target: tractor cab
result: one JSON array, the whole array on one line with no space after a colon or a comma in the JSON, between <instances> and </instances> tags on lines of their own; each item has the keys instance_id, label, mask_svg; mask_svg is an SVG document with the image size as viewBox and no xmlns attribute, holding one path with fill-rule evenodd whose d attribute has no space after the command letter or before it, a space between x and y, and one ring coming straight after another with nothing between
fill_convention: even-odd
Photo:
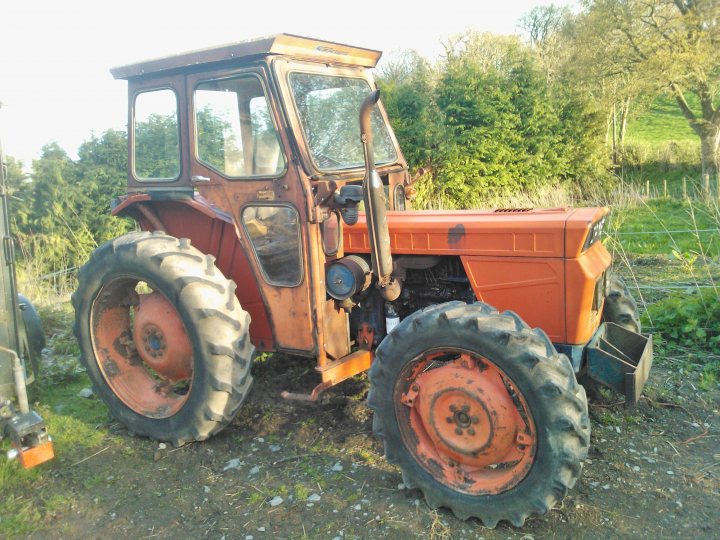
<instances>
[{"instance_id":1,"label":"tractor cab","mask_svg":"<svg viewBox=\"0 0 720 540\"><path fill-rule=\"evenodd\" d=\"M381 52L287 35L271 37L112 69L113 76L129 81L129 195L118 202L113 212L133 214L144 230L163 230L190 237L203 251L216 253L219 264L238 285L242 305L251 314L254 345L261 350L279 350L337 359L349 354L348 315L325 291L325 264L344 257L341 216L356 213L363 194L358 192L366 171L358 117L360 105L375 86L369 69L377 65ZM409 183L408 169L381 104L371 111L376 164L385 193L392 193L387 207L405 209L405 185ZM250 250L242 251L228 239L236 234ZM355 192L341 188L355 185ZM189 205L198 212L186 212Z\"/></svg>"}]
</instances>

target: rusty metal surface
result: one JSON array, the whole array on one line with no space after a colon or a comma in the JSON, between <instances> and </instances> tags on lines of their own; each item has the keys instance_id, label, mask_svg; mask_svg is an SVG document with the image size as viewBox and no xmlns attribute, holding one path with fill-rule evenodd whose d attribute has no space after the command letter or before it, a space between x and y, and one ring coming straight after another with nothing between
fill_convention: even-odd
<instances>
[{"instance_id":1,"label":"rusty metal surface","mask_svg":"<svg viewBox=\"0 0 720 540\"><path fill-rule=\"evenodd\" d=\"M320 372L323 382L329 382L334 385L362 372L366 371L370 366L374 357L374 353L364 349L360 349L340 359L328 362L325 366L315 368Z\"/></svg>"},{"instance_id":2,"label":"rusty metal surface","mask_svg":"<svg viewBox=\"0 0 720 540\"><path fill-rule=\"evenodd\" d=\"M402 420L401 432L406 445L425 469L438 480L462 492L478 495L497 494L512 488L524 479L534 463L537 441L536 429L529 409L522 394L502 370L485 358L459 350L438 350L424 355L406 369L396 385L394 398L396 412Z\"/></svg>"},{"instance_id":3,"label":"rusty metal surface","mask_svg":"<svg viewBox=\"0 0 720 540\"><path fill-rule=\"evenodd\" d=\"M0 427L4 427L4 433L10 440L15 452L15 456L19 461L23 468L32 468L54 457L54 450L44 422L40 416L33 410L23 414L17 414Z\"/></svg>"},{"instance_id":4,"label":"rusty metal surface","mask_svg":"<svg viewBox=\"0 0 720 540\"><path fill-rule=\"evenodd\" d=\"M331 299L327 299L325 303L324 326L325 324L324 334L325 338L324 343L324 347L329 357L336 359L341 358L350 353L350 340L348 324L348 313L343 309L338 307L337 303Z\"/></svg>"},{"instance_id":5,"label":"rusty metal surface","mask_svg":"<svg viewBox=\"0 0 720 540\"><path fill-rule=\"evenodd\" d=\"M360 349L340 359L329 361L315 369L320 372L322 380L309 394L296 393L287 391L281 392L281 397L288 400L292 400L312 402L317 401L322 393L329 388L353 376L368 370L374 358L374 353L368 350Z\"/></svg>"},{"instance_id":6,"label":"rusty metal surface","mask_svg":"<svg viewBox=\"0 0 720 540\"><path fill-rule=\"evenodd\" d=\"M280 55L298 59L307 59L321 62L368 67L375 67L383 52L365 48L288 34L279 34L274 36L264 37L187 52L162 58L151 59L133 64L115 67L110 70L115 79L129 79L157 73L212 64L227 62L242 63L270 55ZM210 65L203 67L211 68L214 66Z\"/></svg>"},{"instance_id":7,"label":"rusty metal surface","mask_svg":"<svg viewBox=\"0 0 720 540\"><path fill-rule=\"evenodd\" d=\"M162 378L173 382L191 378L193 369L192 362L192 347L182 321L178 313L169 301L159 292L138 295L138 304L135 308L133 326L133 341L136 351L144 363L149 366Z\"/></svg>"},{"instance_id":8,"label":"rusty metal surface","mask_svg":"<svg viewBox=\"0 0 720 540\"><path fill-rule=\"evenodd\" d=\"M178 340L178 333L186 333L179 316L170 302L151 302L151 307L163 311L171 310L170 318L179 323L181 328L173 328L169 337L162 340L166 348L165 353L158 357L151 357L146 365L140 358L133 338L134 324L131 309L136 306L140 296L134 292L139 278L119 277L106 282L91 307L92 343L99 370L115 396L129 408L138 414L151 418L168 418L178 412L189 398L192 381L192 349L187 338ZM171 380L152 368L156 363L171 376L188 375L188 392L177 393ZM163 362L163 358L182 364L177 371ZM154 319L153 325L157 331L159 321ZM141 318L142 331L148 329ZM189 358L179 360L179 356L188 354ZM143 343L141 338L137 343Z\"/></svg>"},{"instance_id":9,"label":"rusty metal surface","mask_svg":"<svg viewBox=\"0 0 720 540\"><path fill-rule=\"evenodd\" d=\"M359 326L357 338L357 346L362 349L371 350L373 346L374 337L375 333L372 327L368 323L364 322Z\"/></svg>"}]
</instances>

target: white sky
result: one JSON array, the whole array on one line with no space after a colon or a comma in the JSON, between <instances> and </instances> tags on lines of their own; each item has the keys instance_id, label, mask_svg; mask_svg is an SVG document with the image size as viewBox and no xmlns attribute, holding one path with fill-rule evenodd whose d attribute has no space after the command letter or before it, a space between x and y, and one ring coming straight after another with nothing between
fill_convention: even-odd
<instances>
[{"instance_id":1,"label":"white sky","mask_svg":"<svg viewBox=\"0 0 720 540\"><path fill-rule=\"evenodd\" d=\"M446 38L469 29L505 34L519 33L518 19L536 5L549 4L552 0L504 0L497 2L482 0L429 0L422 5L420 1L366 0L362 2L337 0L203 0L191 2L159 0L1 0L0 5L0 131L0 137L6 154L22 160L27 170L45 144L55 140L74 158L81 142L110 128L124 129L126 124L126 82L114 80L108 71L110 67L199 48L285 32L383 50L385 59L402 50L415 49L428 59L438 55ZM574 5L574 0L554 0L555 5Z\"/></svg>"}]
</instances>

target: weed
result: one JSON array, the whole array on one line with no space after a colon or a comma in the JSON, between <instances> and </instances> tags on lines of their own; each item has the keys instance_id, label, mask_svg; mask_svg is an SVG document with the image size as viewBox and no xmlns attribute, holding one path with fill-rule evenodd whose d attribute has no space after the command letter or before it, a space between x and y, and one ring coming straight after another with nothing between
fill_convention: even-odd
<instances>
[{"instance_id":1,"label":"weed","mask_svg":"<svg viewBox=\"0 0 720 540\"><path fill-rule=\"evenodd\" d=\"M15 497L11 495L4 495L0 500L0 537L9 538L24 536L31 532L41 524L41 515L34 502L23 497Z\"/></svg>"},{"instance_id":2,"label":"weed","mask_svg":"<svg viewBox=\"0 0 720 540\"><path fill-rule=\"evenodd\" d=\"M294 496L297 501L304 501L308 498L310 494L310 490L306 486L302 484L296 484L294 488Z\"/></svg>"},{"instance_id":3,"label":"weed","mask_svg":"<svg viewBox=\"0 0 720 540\"><path fill-rule=\"evenodd\" d=\"M717 291L710 289L690 289L687 291L672 293L649 308L649 313L653 320L655 328L670 345L691 347L710 350L720 348L720 297Z\"/></svg>"},{"instance_id":4,"label":"weed","mask_svg":"<svg viewBox=\"0 0 720 540\"><path fill-rule=\"evenodd\" d=\"M606 409L602 409L597 414L597 420L599 424L607 426L615 426L620 424L619 419L609 411Z\"/></svg>"},{"instance_id":5,"label":"weed","mask_svg":"<svg viewBox=\"0 0 720 540\"><path fill-rule=\"evenodd\" d=\"M452 538L451 530L447 524L442 519L436 509L431 512L432 522L429 528L429 538L433 540L448 540Z\"/></svg>"},{"instance_id":6,"label":"weed","mask_svg":"<svg viewBox=\"0 0 720 540\"><path fill-rule=\"evenodd\" d=\"M705 365L701 374L699 384L703 390L708 390L720 386L720 359Z\"/></svg>"}]
</instances>

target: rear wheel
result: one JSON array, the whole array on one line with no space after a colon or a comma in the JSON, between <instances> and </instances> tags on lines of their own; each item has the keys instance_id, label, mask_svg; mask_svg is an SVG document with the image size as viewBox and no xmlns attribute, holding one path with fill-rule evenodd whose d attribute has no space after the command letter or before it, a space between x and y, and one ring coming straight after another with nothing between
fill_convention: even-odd
<instances>
[{"instance_id":1,"label":"rear wheel","mask_svg":"<svg viewBox=\"0 0 720 540\"><path fill-rule=\"evenodd\" d=\"M499 313L488 305L453 302L430 307L408 317L381 343L370 371L371 388L368 401L375 414L373 425L376 434L384 440L387 460L400 466L406 486L421 488L430 507L448 507L460 518L479 517L488 528L505 519L520 527L531 513L543 514L555 505L577 481L588 449L590 431L585 392L577 383L569 360L556 352L544 332L531 329L512 312Z\"/></svg>"},{"instance_id":2,"label":"rear wheel","mask_svg":"<svg viewBox=\"0 0 720 540\"><path fill-rule=\"evenodd\" d=\"M612 322L629 330L636 333L641 333L641 323L637 304L630 292L623 278L612 274L608 279L605 300L602 317L604 322Z\"/></svg>"},{"instance_id":3,"label":"rear wheel","mask_svg":"<svg viewBox=\"0 0 720 540\"><path fill-rule=\"evenodd\" d=\"M23 294L18 294L18 303L22 319L22 327L20 332L21 346L24 350L25 355L29 358L35 377L39 379L40 373L40 363L42 350L45 346L46 342L41 319L37 311L31 302Z\"/></svg>"},{"instance_id":4,"label":"rear wheel","mask_svg":"<svg viewBox=\"0 0 720 540\"><path fill-rule=\"evenodd\" d=\"M160 232L126 234L99 247L79 273L79 286L72 299L76 314L75 333L81 348L81 356L98 395L108 406L112 414L134 433L180 445L189 441L205 439L221 430L235 416L251 385L250 366L254 350L248 336L249 316L240 306L234 294L235 284L224 277L214 264L214 258L193 248L188 239L178 239Z\"/></svg>"}]
</instances>

